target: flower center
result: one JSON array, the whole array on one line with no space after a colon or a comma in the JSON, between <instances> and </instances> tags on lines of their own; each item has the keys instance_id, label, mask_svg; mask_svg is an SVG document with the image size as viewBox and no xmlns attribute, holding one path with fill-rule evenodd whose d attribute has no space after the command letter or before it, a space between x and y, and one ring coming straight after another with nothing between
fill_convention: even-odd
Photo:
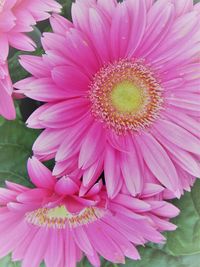
<instances>
[{"instance_id":1,"label":"flower center","mask_svg":"<svg viewBox=\"0 0 200 267\"><path fill-rule=\"evenodd\" d=\"M144 65L142 61L122 60L104 67L95 75L93 81L90 86L89 97L92 103L92 107L91 110L93 115L97 118L106 123L107 127L115 130L119 134L129 131L137 131L151 125L158 116L163 103L162 90L157 80L150 69Z\"/></svg>"},{"instance_id":2,"label":"flower center","mask_svg":"<svg viewBox=\"0 0 200 267\"><path fill-rule=\"evenodd\" d=\"M143 99L140 88L135 86L134 83L127 81L122 81L122 82L113 87L113 89L110 95L111 101L115 108L121 112L130 112L134 110L137 111L143 103Z\"/></svg>"},{"instance_id":3,"label":"flower center","mask_svg":"<svg viewBox=\"0 0 200 267\"><path fill-rule=\"evenodd\" d=\"M70 213L64 205L60 206L58 206L54 208L49 209L47 208L41 208L37 210L30 212L26 213L25 217L26 217L27 222L40 227L45 227L63 229L67 226L71 228L75 228L75 227L83 225L88 224L95 221L104 216L105 212L103 209L96 208L92 207L88 207L82 210L81 212L77 213Z\"/></svg>"}]
</instances>

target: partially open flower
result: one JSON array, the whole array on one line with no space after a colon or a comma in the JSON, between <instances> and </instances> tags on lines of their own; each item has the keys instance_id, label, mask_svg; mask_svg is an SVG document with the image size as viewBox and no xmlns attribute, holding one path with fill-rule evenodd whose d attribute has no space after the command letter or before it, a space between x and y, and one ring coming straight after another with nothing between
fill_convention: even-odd
<instances>
[{"instance_id":1,"label":"partially open flower","mask_svg":"<svg viewBox=\"0 0 200 267\"><path fill-rule=\"evenodd\" d=\"M27 36L23 33L32 31L32 26L36 24L37 21L41 21L50 17L50 14L47 12L59 12L61 7L56 1L52 0L36 0L32 1L28 0L0 0L0 115L4 116L7 119L15 119L15 110L14 105L12 99L12 93L13 89L8 70L7 63L7 59L9 51L9 46L13 47L20 50L32 51L35 49L35 45L33 41Z\"/></svg>"},{"instance_id":2,"label":"partially open flower","mask_svg":"<svg viewBox=\"0 0 200 267\"><path fill-rule=\"evenodd\" d=\"M147 184L140 198L131 197L126 189L122 192L113 200L109 200L105 189L101 182L97 183L87 191L81 183L79 177L66 176L56 179L49 170L34 157L28 161L28 170L30 177L36 188L31 189L14 183L6 182L7 189L0 188L0 258L12 252L12 258L14 261L23 260L22 267L29 267L38 267L43 260L47 267L75 267L77 263L85 254L93 266L100 266L99 256L103 256L106 259L114 263L125 263L125 256L135 260L140 258L135 246L144 244L148 241L159 243L164 242L164 238L159 231L168 230L173 230L177 227L167 221L178 214L178 209L172 205L162 200L160 193L164 190L161 186L153 184Z\"/></svg>"}]
</instances>

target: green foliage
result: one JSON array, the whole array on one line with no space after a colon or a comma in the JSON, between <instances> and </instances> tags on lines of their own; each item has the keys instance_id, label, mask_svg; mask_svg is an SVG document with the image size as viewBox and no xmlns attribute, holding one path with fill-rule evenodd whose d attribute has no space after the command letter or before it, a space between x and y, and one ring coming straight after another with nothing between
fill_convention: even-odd
<instances>
[{"instance_id":1,"label":"green foliage","mask_svg":"<svg viewBox=\"0 0 200 267\"><path fill-rule=\"evenodd\" d=\"M32 145L37 136L37 132L33 130L26 128L22 122L18 121L9 122L3 121L5 122L0 123L0 185L3 186L5 180L9 180L26 185L31 185L27 178L26 163L28 157L32 155Z\"/></svg>"},{"instance_id":2,"label":"green foliage","mask_svg":"<svg viewBox=\"0 0 200 267\"><path fill-rule=\"evenodd\" d=\"M20 267L20 264L16 263L11 261L11 257L9 256L8 256L4 258L0 261L0 267Z\"/></svg>"},{"instance_id":3,"label":"green foliage","mask_svg":"<svg viewBox=\"0 0 200 267\"><path fill-rule=\"evenodd\" d=\"M165 248L167 251L173 255L189 255L197 253L200 253L200 181L197 181L195 185L192 189L191 193L187 193L179 200L175 200L174 203L181 211L180 215L172 221L178 226L178 229L174 232L167 233L167 238L168 242ZM200 267L200 261L199 264Z\"/></svg>"},{"instance_id":4,"label":"green foliage","mask_svg":"<svg viewBox=\"0 0 200 267\"><path fill-rule=\"evenodd\" d=\"M72 2L75 2L72 0L61 0L57 1L62 5L62 15L66 17L66 18L71 20L71 8Z\"/></svg>"},{"instance_id":5,"label":"green foliage","mask_svg":"<svg viewBox=\"0 0 200 267\"><path fill-rule=\"evenodd\" d=\"M21 263L19 262L12 262L11 257L9 254L8 256L7 256L1 260L0 261L0 267L21 267ZM45 265L43 264L41 264L40 267L45 267ZM31 265L29 266L31 267Z\"/></svg>"},{"instance_id":6,"label":"green foliage","mask_svg":"<svg viewBox=\"0 0 200 267\"><path fill-rule=\"evenodd\" d=\"M156 249L150 248L140 248L140 253L142 260L133 263L133 261L129 260L126 261L126 267L170 267L168 266L175 267L199 267L200 265L200 254L187 256L183 256L175 257L164 252ZM118 265L121 267L124 265ZM198 264L199 261L199 266Z\"/></svg>"}]
</instances>

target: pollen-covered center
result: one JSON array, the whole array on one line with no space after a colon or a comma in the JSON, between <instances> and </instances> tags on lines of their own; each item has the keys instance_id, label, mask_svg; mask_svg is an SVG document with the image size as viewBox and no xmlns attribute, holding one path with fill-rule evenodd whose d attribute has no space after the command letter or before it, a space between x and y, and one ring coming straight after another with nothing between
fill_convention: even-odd
<instances>
[{"instance_id":1,"label":"pollen-covered center","mask_svg":"<svg viewBox=\"0 0 200 267\"><path fill-rule=\"evenodd\" d=\"M143 103L143 96L142 96L140 88L134 85L134 83L127 81L122 81L122 82L116 85L113 89L110 95L110 96L112 103L116 109L122 112L130 112L134 110L136 111L140 109L140 108Z\"/></svg>"},{"instance_id":2,"label":"pollen-covered center","mask_svg":"<svg viewBox=\"0 0 200 267\"><path fill-rule=\"evenodd\" d=\"M144 65L142 61L136 61L122 60L104 67L96 74L90 86L89 96L92 103L92 114L103 122L106 122L107 127L114 129L119 134L129 131L137 131L142 128L148 127L158 116L163 102L162 93L162 89L150 69Z\"/></svg>"},{"instance_id":3,"label":"pollen-covered center","mask_svg":"<svg viewBox=\"0 0 200 267\"><path fill-rule=\"evenodd\" d=\"M97 208L93 207L88 207L82 210L81 212L77 213L70 213L64 205L62 205L51 209L44 207L46 208L41 208L31 212L26 213L25 217L27 222L40 227L45 227L62 229L66 228L66 226L73 228L77 227L78 226L88 224L95 221L104 216L105 211L102 209Z\"/></svg>"}]
</instances>

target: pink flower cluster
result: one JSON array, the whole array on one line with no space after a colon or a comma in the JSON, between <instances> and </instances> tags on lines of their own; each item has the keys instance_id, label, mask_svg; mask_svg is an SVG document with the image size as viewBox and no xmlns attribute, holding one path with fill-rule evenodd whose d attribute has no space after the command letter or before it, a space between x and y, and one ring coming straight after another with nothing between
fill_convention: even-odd
<instances>
[{"instance_id":1,"label":"pink flower cluster","mask_svg":"<svg viewBox=\"0 0 200 267\"><path fill-rule=\"evenodd\" d=\"M50 16L48 12L55 12L50 18L52 32L44 32L41 42L45 52L42 56L24 55L20 57L20 64L32 75L14 84L15 92L44 103L30 116L27 122L28 127L43 130L33 145L34 156L28 160L28 171L30 179L35 187L31 189L11 182L6 182L6 188L0 188L0 258L11 252L13 261L21 260L24 267L38 267L43 260L47 267L74 267L85 255L93 266L101 266L99 255L114 263L125 263L125 256L135 260L140 258L136 247L150 242L163 243L165 239L160 232L173 230L177 227L168 221L179 214L178 209L165 200L179 197L192 186L196 178L200 176L200 125L199 121L200 85L200 4L194 5L192 0L124 0L121 4L114 0L77 0L72 5L72 22L57 14L61 7L53 0L37 0L33 2L28 0L0 1L0 50L4 52L0 56L0 114L9 119L14 118L15 114L12 98L12 83L9 76L7 61L9 45L21 50L32 50L34 46L32 40L23 33L33 29L29 26ZM51 172L42 162L55 159L55 166Z\"/></svg>"},{"instance_id":2,"label":"pink flower cluster","mask_svg":"<svg viewBox=\"0 0 200 267\"><path fill-rule=\"evenodd\" d=\"M21 50L34 51L36 46L35 44L25 33L33 30L32 26L33 26L39 21L45 20L51 16L48 12L60 12L61 7L56 1L52 0L36 0L32 1L28 0L0 0L0 115L4 116L7 119L15 119L15 111L14 104L12 100L12 96L13 90L12 84L8 70L7 59L9 51L9 46Z\"/></svg>"},{"instance_id":3,"label":"pink flower cluster","mask_svg":"<svg viewBox=\"0 0 200 267\"><path fill-rule=\"evenodd\" d=\"M111 262L120 263L125 263L125 256L135 260L140 258L135 245L142 245L148 241L159 243L163 243L165 239L159 231L170 230L177 228L167 220L177 215L179 210L172 205L163 201L161 195L164 189L161 186L148 184L146 185L138 198L133 198L126 192L122 192L115 198L111 200L107 196L105 188L100 181L91 187L89 191L85 192L81 184L80 180L75 177L64 176L57 180L48 169L35 158L28 160L28 170L31 180L36 188L32 189L12 183L6 181L7 189L0 188L0 230L1 234L0 243L0 256L2 257L11 252L13 261L23 260L23 267L35 267L40 265L41 261L44 261L47 267L69 267L76 266L76 263L81 260L83 252L85 254L93 266L100 266L99 254Z\"/></svg>"}]
</instances>

